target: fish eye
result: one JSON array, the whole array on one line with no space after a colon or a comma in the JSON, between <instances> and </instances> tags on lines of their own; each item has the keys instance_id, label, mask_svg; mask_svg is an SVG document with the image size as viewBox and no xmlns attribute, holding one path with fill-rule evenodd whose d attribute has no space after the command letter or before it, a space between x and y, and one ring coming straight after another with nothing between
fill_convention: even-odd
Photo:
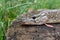
<instances>
[{"instance_id":1,"label":"fish eye","mask_svg":"<svg viewBox=\"0 0 60 40\"><path fill-rule=\"evenodd\" d=\"M36 17L32 17L32 19L36 19Z\"/></svg>"}]
</instances>

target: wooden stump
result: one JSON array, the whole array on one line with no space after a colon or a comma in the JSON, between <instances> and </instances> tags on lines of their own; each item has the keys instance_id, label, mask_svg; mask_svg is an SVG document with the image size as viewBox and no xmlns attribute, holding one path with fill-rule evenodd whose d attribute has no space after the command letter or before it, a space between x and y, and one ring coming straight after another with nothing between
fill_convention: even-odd
<instances>
[{"instance_id":1,"label":"wooden stump","mask_svg":"<svg viewBox=\"0 0 60 40\"><path fill-rule=\"evenodd\" d=\"M7 32L7 40L60 40L60 24L58 23L56 24L50 24L54 26L54 28L50 28L45 26L46 25L23 25L25 26L19 25L10 25L13 26L9 28Z\"/></svg>"}]
</instances>

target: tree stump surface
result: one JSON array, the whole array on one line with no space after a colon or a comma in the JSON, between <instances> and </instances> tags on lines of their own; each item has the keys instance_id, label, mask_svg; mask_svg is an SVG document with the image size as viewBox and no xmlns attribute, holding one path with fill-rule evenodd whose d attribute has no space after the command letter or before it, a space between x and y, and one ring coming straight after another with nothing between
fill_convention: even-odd
<instances>
[{"instance_id":1,"label":"tree stump surface","mask_svg":"<svg viewBox=\"0 0 60 40\"><path fill-rule=\"evenodd\" d=\"M9 28L7 34L7 40L60 40L60 24L50 24L54 26L54 28L50 28L45 26L46 25L38 25L40 26L36 25L35 26L33 25L34 26L30 25L21 26L13 27L16 25L11 25L13 26Z\"/></svg>"}]
</instances>

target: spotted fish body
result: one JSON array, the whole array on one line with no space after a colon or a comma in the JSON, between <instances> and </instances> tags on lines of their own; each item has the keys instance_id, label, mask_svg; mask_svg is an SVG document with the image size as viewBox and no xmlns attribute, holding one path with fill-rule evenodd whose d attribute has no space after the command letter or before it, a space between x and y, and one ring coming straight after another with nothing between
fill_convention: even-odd
<instances>
[{"instance_id":1,"label":"spotted fish body","mask_svg":"<svg viewBox=\"0 0 60 40\"><path fill-rule=\"evenodd\" d=\"M21 15L19 20L21 21L21 24L33 24L31 25L35 24L33 25L38 24L39 24L52 23L59 23L60 21L60 10L59 9L57 10L58 9L51 10L47 10L43 9L45 10L36 10L29 12L25 14L23 14Z\"/></svg>"},{"instance_id":2,"label":"spotted fish body","mask_svg":"<svg viewBox=\"0 0 60 40\"><path fill-rule=\"evenodd\" d=\"M46 15L49 19L47 23L60 23L60 10L46 10L47 14Z\"/></svg>"}]
</instances>

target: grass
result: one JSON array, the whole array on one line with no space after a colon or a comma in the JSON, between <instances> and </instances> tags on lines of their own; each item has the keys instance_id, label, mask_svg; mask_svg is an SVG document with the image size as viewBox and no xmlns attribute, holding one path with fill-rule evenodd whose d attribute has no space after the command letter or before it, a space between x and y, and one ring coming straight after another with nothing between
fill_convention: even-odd
<instances>
[{"instance_id":1,"label":"grass","mask_svg":"<svg viewBox=\"0 0 60 40\"><path fill-rule=\"evenodd\" d=\"M6 33L9 26L12 20L18 16L19 15L23 13L28 11L29 8L34 8L35 10L38 9L60 9L60 0L0 0L0 40L6 40Z\"/></svg>"}]
</instances>

